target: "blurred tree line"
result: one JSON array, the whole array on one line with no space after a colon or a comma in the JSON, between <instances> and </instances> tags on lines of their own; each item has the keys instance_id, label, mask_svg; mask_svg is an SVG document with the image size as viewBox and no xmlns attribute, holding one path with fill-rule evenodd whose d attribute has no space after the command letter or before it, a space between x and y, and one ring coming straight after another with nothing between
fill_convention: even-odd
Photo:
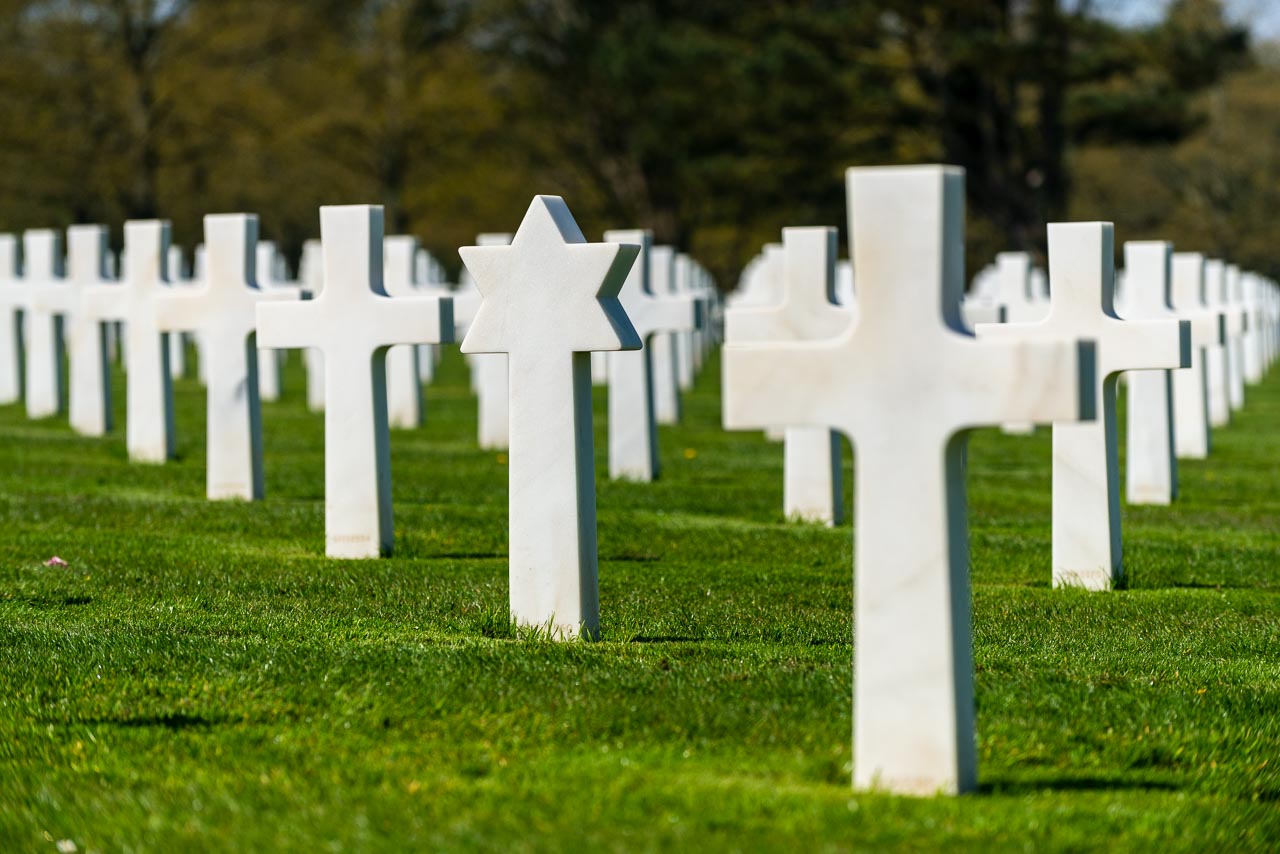
<instances>
[{"instance_id":1,"label":"blurred tree line","mask_svg":"<svg viewBox=\"0 0 1280 854\"><path fill-rule=\"evenodd\" d=\"M1270 250L1270 197L1280 191L1280 69L1225 20L1220 0L1174 0L1162 23L1136 31L1104 23L1088 0L398 0L0 0L0 231L94 221L118 226L127 218L168 217L186 247L197 242L206 212L244 210L260 213L263 233L294 253L317 229L320 204L374 202L386 205L388 232L416 233L450 265L476 232L514 229L533 193L562 193L590 237L610 227L651 226L660 240L689 248L728 285L746 260L788 224L844 224L843 170L850 165L943 161L967 167L971 268L1005 248L1043 249L1046 221L1071 217L1114 219L1121 239L1162 236L1280 275L1280 261Z\"/></svg>"}]
</instances>

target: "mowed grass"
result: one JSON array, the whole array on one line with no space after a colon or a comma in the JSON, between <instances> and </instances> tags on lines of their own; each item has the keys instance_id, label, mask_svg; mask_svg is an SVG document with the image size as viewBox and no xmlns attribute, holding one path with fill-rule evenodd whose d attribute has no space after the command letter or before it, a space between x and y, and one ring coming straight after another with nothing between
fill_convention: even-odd
<instances>
[{"instance_id":1,"label":"mowed grass","mask_svg":"<svg viewBox=\"0 0 1280 854\"><path fill-rule=\"evenodd\" d=\"M429 426L392 435L397 553L385 561L337 562L323 558L323 419L304 411L300 358L290 358L285 400L264 406L267 501L211 504L204 499L203 390L190 378L176 383L180 459L161 468L127 463L121 431L105 441L76 437L62 421L28 422L18 406L0 410L0 850L41 852L69 839L81 851L327 849L653 850L1048 849L1275 850L1280 832L1280 371L1255 390L1235 426L1217 433L1211 460L1181 465L1182 497L1174 508L1124 508L1129 589L1097 595L1049 589L1049 437L975 433L969 457L980 794L958 799L900 799L851 791L851 526L831 530L781 520L781 449L756 434L722 432L715 359L687 399L684 424L660 430L664 476L652 486L607 481L603 389L596 390L602 640L557 644L512 631L506 616L506 460L474 447L475 417L461 356L451 349L429 393ZM44 566L55 553L68 567Z\"/></svg>"}]
</instances>

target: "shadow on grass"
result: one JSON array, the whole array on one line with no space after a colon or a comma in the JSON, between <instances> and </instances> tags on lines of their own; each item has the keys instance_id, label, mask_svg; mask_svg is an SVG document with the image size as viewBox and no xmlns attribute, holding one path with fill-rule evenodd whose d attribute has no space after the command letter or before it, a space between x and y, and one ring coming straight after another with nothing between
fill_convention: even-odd
<instances>
[{"instance_id":1,"label":"shadow on grass","mask_svg":"<svg viewBox=\"0 0 1280 854\"><path fill-rule=\"evenodd\" d=\"M140 729L155 728L176 731L190 729L204 729L213 727L224 722L197 715L176 713L119 718L93 718L74 721L78 724L89 725L98 725Z\"/></svg>"},{"instance_id":2,"label":"shadow on grass","mask_svg":"<svg viewBox=\"0 0 1280 854\"><path fill-rule=\"evenodd\" d=\"M1070 777L1050 779L979 783L978 791L983 795L1023 795L1041 792L1110 791L1177 791L1180 787L1171 783L1159 781L1096 777Z\"/></svg>"},{"instance_id":3,"label":"shadow on grass","mask_svg":"<svg viewBox=\"0 0 1280 854\"><path fill-rule=\"evenodd\" d=\"M80 596L50 597L28 597L20 600L29 607L41 609L88 605L92 603L92 596Z\"/></svg>"}]
</instances>

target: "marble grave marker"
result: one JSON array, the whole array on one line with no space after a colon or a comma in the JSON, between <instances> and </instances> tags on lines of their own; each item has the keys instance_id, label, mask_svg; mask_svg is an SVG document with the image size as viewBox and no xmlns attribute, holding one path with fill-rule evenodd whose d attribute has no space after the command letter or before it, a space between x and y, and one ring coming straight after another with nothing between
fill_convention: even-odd
<instances>
[{"instance_id":1,"label":"marble grave marker","mask_svg":"<svg viewBox=\"0 0 1280 854\"><path fill-rule=\"evenodd\" d=\"M258 345L278 349L321 348L325 364L325 505L326 555L337 558L372 558L390 552L393 545L389 435L387 419L385 352L395 344L442 343L452 339L453 324L451 299L432 296L390 297L383 286L383 209L379 206L322 206L321 213L324 290L313 300L257 305Z\"/></svg>"},{"instance_id":2,"label":"marble grave marker","mask_svg":"<svg viewBox=\"0 0 1280 854\"><path fill-rule=\"evenodd\" d=\"M546 628L553 637L597 636L599 616L590 365L590 351L641 348L641 340L626 315L617 296L640 249L636 245L588 244L562 198L542 195L534 199L509 246L464 247L459 252L483 298L462 346L463 353L510 355L509 550L511 616L519 623Z\"/></svg>"},{"instance_id":3,"label":"marble grave marker","mask_svg":"<svg viewBox=\"0 0 1280 854\"><path fill-rule=\"evenodd\" d=\"M854 785L916 795L970 791L977 785L964 471L967 431L1008 420L1053 421L1091 415L1094 390L1090 345L1071 341L979 342L963 328L959 310L963 291L963 170L953 167L852 168L848 173L850 234L858 280L859 320L834 340L726 346L724 350L724 425L734 429L758 429L778 422L839 430L852 440L857 457L854 605Z\"/></svg>"}]
</instances>

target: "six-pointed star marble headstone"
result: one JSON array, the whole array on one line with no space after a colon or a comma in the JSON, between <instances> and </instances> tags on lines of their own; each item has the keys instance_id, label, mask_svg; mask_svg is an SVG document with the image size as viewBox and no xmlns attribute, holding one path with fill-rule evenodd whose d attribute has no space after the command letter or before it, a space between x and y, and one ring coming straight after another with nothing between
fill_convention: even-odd
<instances>
[{"instance_id":1,"label":"six-pointed star marble headstone","mask_svg":"<svg viewBox=\"0 0 1280 854\"><path fill-rule=\"evenodd\" d=\"M1174 440L1172 370L1132 371L1127 374L1128 397L1126 443L1126 496L1130 504L1169 505L1177 495L1177 470ZM1128 241L1124 246L1126 294L1124 320L1170 320L1179 318L1170 303L1172 244L1162 241ZM1188 365L1176 370L1190 369Z\"/></svg>"},{"instance_id":2,"label":"six-pointed star marble headstone","mask_svg":"<svg viewBox=\"0 0 1280 854\"><path fill-rule=\"evenodd\" d=\"M207 457L206 490L208 499L261 499L264 493L260 402L257 389L256 306L264 300L294 300L300 295L283 290L263 291L255 283L255 250L258 226L257 216L247 214L206 215L205 220L206 271L200 286L172 290L155 301L159 327L173 335L189 331L201 335L210 364L207 376Z\"/></svg>"},{"instance_id":3,"label":"six-pointed star marble headstone","mask_svg":"<svg viewBox=\"0 0 1280 854\"><path fill-rule=\"evenodd\" d=\"M838 429L852 440L856 454L854 781L857 786L910 794L969 791L976 783L964 452L968 430L1007 420L1056 421L1090 415L1095 392L1089 345L1072 341L979 342L963 329L959 311L963 288L963 171L955 167L855 168L848 172L850 234L858 280L859 316L856 325L837 339L724 347L724 422L729 428L756 429L777 423Z\"/></svg>"},{"instance_id":4,"label":"six-pointed star marble headstone","mask_svg":"<svg viewBox=\"0 0 1280 854\"><path fill-rule=\"evenodd\" d=\"M69 362L69 422L73 430L84 436L105 436L112 428L112 405L107 346L107 327L87 303L84 294L93 288L118 287L107 275L107 260L109 256L108 233L104 225L75 225L68 228L68 281L78 292L77 307L67 331Z\"/></svg>"},{"instance_id":5,"label":"six-pointed star marble headstone","mask_svg":"<svg viewBox=\"0 0 1280 854\"><path fill-rule=\"evenodd\" d=\"M590 367L590 351L639 350L641 343L617 296L640 249L636 245L588 244L563 200L553 195L535 197L509 247L464 247L459 252L483 297L462 346L463 353L508 353L510 372L509 543L511 616L520 623L547 628L554 637L597 635L599 618Z\"/></svg>"},{"instance_id":6,"label":"six-pointed star marble headstone","mask_svg":"<svg viewBox=\"0 0 1280 854\"><path fill-rule=\"evenodd\" d=\"M23 316L27 298L27 287L21 276L17 236L10 234L0 234L0 404L14 403L22 399L23 394L25 349L23 339Z\"/></svg>"},{"instance_id":7,"label":"six-pointed star marble headstone","mask_svg":"<svg viewBox=\"0 0 1280 854\"><path fill-rule=\"evenodd\" d=\"M608 354L608 457L610 478L649 482L659 475L659 452L654 408L652 363L648 349L637 351L614 350ZM649 254L652 244L652 234L645 230L615 230L604 233L605 242L640 246L641 250L624 283L618 297L631 324L647 348L656 333L688 333L697 325L698 300L690 294L653 293L650 285Z\"/></svg>"},{"instance_id":8,"label":"six-pointed star marble headstone","mask_svg":"<svg viewBox=\"0 0 1280 854\"><path fill-rule=\"evenodd\" d=\"M781 300L774 305L734 307L726 313L726 344L741 344L822 340L836 337L852 326L854 318L850 309L837 305L834 300L837 231L833 228L784 228L781 262ZM833 429L809 427L786 427L784 435L784 517L835 525L840 523L843 505L840 435Z\"/></svg>"},{"instance_id":9,"label":"six-pointed star marble headstone","mask_svg":"<svg viewBox=\"0 0 1280 854\"><path fill-rule=\"evenodd\" d=\"M1099 418L1090 423L1053 423L1052 524L1052 572L1054 586L1079 586L1094 590L1108 590L1122 578L1117 431L1115 408L1117 376L1124 371L1180 368L1190 364L1190 327L1186 322L1173 319L1124 321L1114 311L1113 226L1109 223L1058 223L1049 225L1049 255L1052 293L1049 316L1038 322L980 325L977 330L979 338L1032 341L1077 336L1097 343Z\"/></svg>"},{"instance_id":10,"label":"six-pointed star marble headstone","mask_svg":"<svg viewBox=\"0 0 1280 854\"><path fill-rule=\"evenodd\" d=\"M1178 458L1203 459L1208 456L1211 445L1211 427L1209 418L1207 353L1209 348L1222 346L1225 340L1225 319L1222 313L1209 307L1205 298L1205 257L1199 253L1174 253L1172 261L1172 303L1177 316L1191 324L1192 346L1190 366L1173 371L1173 400L1175 453Z\"/></svg>"},{"instance_id":11,"label":"six-pointed star marble headstone","mask_svg":"<svg viewBox=\"0 0 1280 854\"><path fill-rule=\"evenodd\" d=\"M412 429L422 426L424 405L422 386L423 380L419 357L421 348L417 345L398 345L390 348L386 354L388 418L390 428ZM384 248L384 283L387 294L394 298L420 295L415 267L418 242L414 236L395 235L386 237Z\"/></svg>"},{"instance_id":12,"label":"six-pointed star marble headstone","mask_svg":"<svg viewBox=\"0 0 1280 854\"><path fill-rule=\"evenodd\" d=\"M76 291L66 282L64 275L64 254L60 235L52 229L27 230L23 237L27 299L25 311L26 371L26 415L34 420L59 414L64 408L64 329L74 312Z\"/></svg>"},{"instance_id":13,"label":"six-pointed star marble headstone","mask_svg":"<svg viewBox=\"0 0 1280 854\"><path fill-rule=\"evenodd\" d=\"M131 221L125 223L125 255L121 283L87 287L82 291L81 304L91 317L125 323L124 354L127 373L126 396L126 445L131 461L161 463L172 457L174 445L174 416L167 336L156 325L155 301L169 287L166 272L170 227L168 221Z\"/></svg>"},{"instance_id":14,"label":"six-pointed star marble headstone","mask_svg":"<svg viewBox=\"0 0 1280 854\"><path fill-rule=\"evenodd\" d=\"M326 396L325 415L325 502L326 552L330 557L363 558L390 552L393 544L389 434L387 419L385 353L391 345L449 342L453 332L452 304L449 298L425 296L391 298L383 285L383 208L358 205L321 207L322 248L324 259L324 289L315 300L285 303L265 303L257 305L258 345L270 348L318 348L324 351Z\"/></svg>"}]
</instances>

